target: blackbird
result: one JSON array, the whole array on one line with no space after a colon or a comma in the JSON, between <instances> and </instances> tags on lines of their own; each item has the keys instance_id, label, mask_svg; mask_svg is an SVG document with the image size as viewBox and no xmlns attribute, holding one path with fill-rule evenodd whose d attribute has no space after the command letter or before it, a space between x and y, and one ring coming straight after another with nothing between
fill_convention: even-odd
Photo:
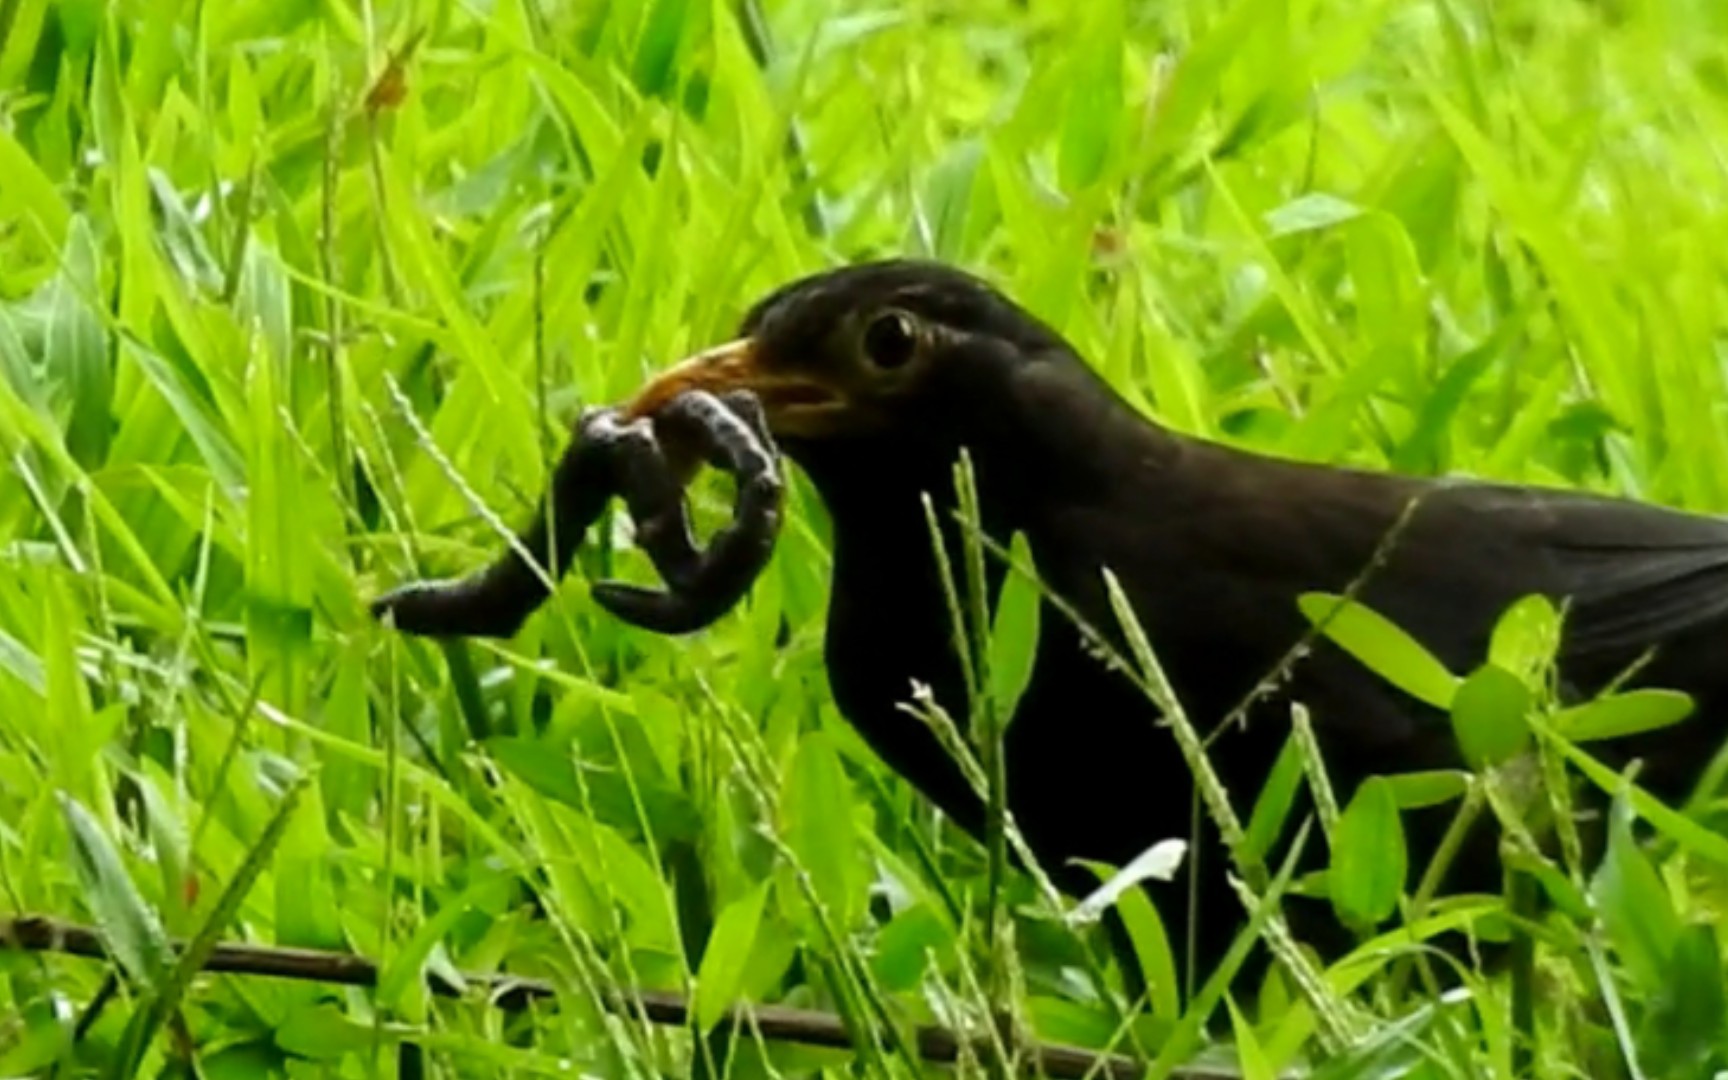
<instances>
[{"instance_id":1,"label":"blackbird","mask_svg":"<svg viewBox=\"0 0 1728 1080\"><path fill-rule=\"evenodd\" d=\"M1324 639L1237 723L1218 727L1311 628L1296 601L1306 591L1341 593L1373 566L1356 599L1404 628L1456 673L1482 663L1495 620L1516 600L1535 592L1566 606L1557 682L1572 701L1595 694L1654 649L1636 682L1689 692L1697 708L1680 725L1592 747L1609 764L1641 759L1640 783L1670 802L1684 797L1718 747L1728 682L1728 522L1610 497L1522 486L1392 475L1283 460L1185 436L1148 420L1087 365L1063 337L977 276L940 263L899 259L847 266L784 284L748 310L738 336L656 376L628 407L644 416L690 390L754 393L778 446L812 481L832 521L833 573L824 657L836 706L884 761L971 833L984 832L982 801L925 723L902 707L922 683L957 721L967 717L966 691L922 497L932 499L949 552L959 552L954 465L964 447L973 463L984 530L1000 546L1022 532L1041 581L1095 629L1117 634L1103 571L1113 571L1192 722L1212 739L1208 754L1244 816L1288 735L1292 700L1309 709L1326 767L1342 801L1369 775L1463 765L1447 716L1397 688ZM1095 884L1072 859L1125 863L1158 840L1189 835L1194 782L1153 700L1098 655L1072 621L1046 601L1031 676L1005 733L1006 799L1022 836L1061 888L1078 891ZM1192 906L1186 878L1150 886L1173 935L1192 919L1200 971L1209 971L1245 918L1208 823ZM1453 884L1494 890L1499 879L1492 843L1476 843L1459 862ZM1412 862L1433 844L1449 810L1411 817ZM993 557L989 577L993 603L1005 573Z\"/></svg>"}]
</instances>

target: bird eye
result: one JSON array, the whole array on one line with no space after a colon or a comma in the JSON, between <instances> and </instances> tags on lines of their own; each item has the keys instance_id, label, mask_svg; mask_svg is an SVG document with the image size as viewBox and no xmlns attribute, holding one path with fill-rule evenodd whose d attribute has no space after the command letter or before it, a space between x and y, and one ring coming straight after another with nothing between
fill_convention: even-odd
<instances>
[{"instance_id":1,"label":"bird eye","mask_svg":"<svg viewBox=\"0 0 1728 1080\"><path fill-rule=\"evenodd\" d=\"M863 339L863 347L871 362L880 369L890 370L901 368L915 356L918 346L916 329L910 317L901 312L893 311L876 316L866 328Z\"/></svg>"}]
</instances>

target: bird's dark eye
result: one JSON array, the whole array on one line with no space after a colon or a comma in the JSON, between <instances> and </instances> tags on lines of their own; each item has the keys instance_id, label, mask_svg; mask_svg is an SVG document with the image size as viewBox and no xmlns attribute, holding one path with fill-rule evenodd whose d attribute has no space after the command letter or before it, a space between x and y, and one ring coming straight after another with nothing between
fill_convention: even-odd
<instances>
[{"instance_id":1,"label":"bird's dark eye","mask_svg":"<svg viewBox=\"0 0 1728 1080\"><path fill-rule=\"evenodd\" d=\"M891 311L876 316L865 329L863 341L864 351L872 363L879 368L889 370L901 368L916 355L918 344L916 329L910 317L901 312Z\"/></svg>"}]
</instances>

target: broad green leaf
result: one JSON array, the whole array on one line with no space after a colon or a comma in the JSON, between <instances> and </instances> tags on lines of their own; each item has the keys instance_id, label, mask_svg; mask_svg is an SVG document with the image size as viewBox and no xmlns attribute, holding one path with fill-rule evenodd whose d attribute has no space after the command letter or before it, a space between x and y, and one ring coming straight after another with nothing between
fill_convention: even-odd
<instances>
[{"instance_id":1,"label":"broad green leaf","mask_svg":"<svg viewBox=\"0 0 1728 1080\"><path fill-rule=\"evenodd\" d=\"M1236 1057L1243 1080L1276 1080L1277 1074L1252 1026L1242 1014L1231 995L1226 995L1225 1001L1231 1022Z\"/></svg>"},{"instance_id":2,"label":"broad green leaf","mask_svg":"<svg viewBox=\"0 0 1728 1080\"><path fill-rule=\"evenodd\" d=\"M415 203L412 184L401 161L381 149L379 174L391 203L403 209L385 217L394 256L411 282L428 292L449 332L448 345L461 362L465 373L472 373L485 393L484 403L495 420L492 431L512 468L520 475L533 475L536 463L534 436L537 427L526 407L526 399L499 358L500 343L491 339L474 315L450 261L432 233L432 225L410 209Z\"/></svg>"},{"instance_id":3,"label":"broad green leaf","mask_svg":"<svg viewBox=\"0 0 1728 1080\"><path fill-rule=\"evenodd\" d=\"M1085 20L1085 28L1069 55L1068 108L1058 136L1058 171L1063 188L1070 192L1083 192L1101 179L1121 152L1117 149L1123 106L1123 0L1095 0L1074 12L1076 18Z\"/></svg>"},{"instance_id":4,"label":"broad green leaf","mask_svg":"<svg viewBox=\"0 0 1728 1080\"><path fill-rule=\"evenodd\" d=\"M677 942L667 885L656 872L655 866L641 850L613 829L596 822L571 819L572 853L581 863L580 869L596 895L614 900L624 909L629 923L627 935L631 943L645 949L656 949L672 954Z\"/></svg>"},{"instance_id":5,"label":"broad green leaf","mask_svg":"<svg viewBox=\"0 0 1728 1080\"><path fill-rule=\"evenodd\" d=\"M630 764L604 765L586 760L581 745L543 738L494 736L485 739L487 750L503 768L541 794L605 823L633 830L638 824L638 808L645 812L657 838L666 841L692 838L700 827L700 818L688 795L679 788L647 778L645 767L626 777Z\"/></svg>"},{"instance_id":6,"label":"broad green leaf","mask_svg":"<svg viewBox=\"0 0 1728 1080\"><path fill-rule=\"evenodd\" d=\"M4 306L0 306L0 378L20 401L31 409L45 423L54 424L47 382L38 366L32 360L14 325L14 318Z\"/></svg>"},{"instance_id":7,"label":"broad green leaf","mask_svg":"<svg viewBox=\"0 0 1728 1080\"><path fill-rule=\"evenodd\" d=\"M275 894L277 940L279 944L321 948L340 948L344 946L340 915L341 893L332 877L329 855L336 841L327 828L321 788L315 785L301 795L308 807L286 819L272 865L280 884Z\"/></svg>"},{"instance_id":8,"label":"broad green leaf","mask_svg":"<svg viewBox=\"0 0 1728 1080\"><path fill-rule=\"evenodd\" d=\"M818 897L842 928L849 926L863 899L856 892L864 883L859 862L860 848L855 834L849 785L832 740L825 732L815 732L801 737L791 768L785 797L786 833L792 849L812 880Z\"/></svg>"},{"instance_id":9,"label":"broad green leaf","mask_svg":"<svg viewBox=\"0 0 1728 1080\"><path fill-rule=\"evenodd\" d=\"M333 678L322 706L321 726L334 736L358 743L365 743L371 737L370 710L366 695L368 666L360 650L346 650L336 660ZM360 765L341 754L319 749L321 801L333 818L343 815L358 817L363 814L371 791L371 779Z\"/></svg>"},{"instance_id":10,"label":"broad green leaf","mask_svg":"<svg viewBox=\"0 0 1728 1080\"><path fill-rule=\"evenodd\" d=\"M956 941L954 934L940 916L928 904L920 903L895 915L882 929L877 939L871 961L871 968L876 978L891 992L903 992L915 989L924 976L933 954L940 971L952 957Z\"/></svg>"},{"instance_id":11,"label":"broad green leaf","mask_svg":"<svg viewBox=\"0 0 1728 1080\"><path fill-rule=\"evenodd\" d=\"M1012 717L1019 700L1030 681L1036 660L1041 606L1041 593L1038 583L1011 567L1005 577L992 622L988 661L993 698L999 715L1005 719ZM1011 546L1012 565L1033 566L1029 546L1023 533L1016 533Z\"/></svg>"},{"instance_id":12,"label":"broad green leaf","mask_svg":"<svg viewBox=\"0 0 1728 1080\"><path fill-rule=\"evenodd\" d=\"M73 219L69 232L63 272L53 283L53 303L44 356L48 377L67 407L66 445L76 461L87 470L104 464L113 431L112 413L114 378L106 333L94 306L101 301L98 267L100 255L88 218L81 214Z\"/></svg>"},{"instance_id":13,"label":"broad green leaf","mask_svg":"<svg viewBox=\"0 0 1728 1080\"><path fill-rule=\"evenodd\" d=\"M1042 1040L1076 1047L1099 1048L1111 1045L1119 1036L1117 1025L1108 1013L1090 1005L1052 996L1034 993L1027 996L1026 1012L1030 1027Z\"/></svg>"},{"instance_id":14,"label":"broad green leaf","mask_svg":"<svg viewBox=\"0 0 1728 1080\"><path fill-rule=\"evenodd\" d=\"M1242 40L1253 32L1256 22L1266 16L1265 3L1241 2L1230 5L1206 30L1204 35L1184 49L1157 101L1148 152L1152 169L1170 166L1169 158L1181 156L1204 129L1201 119L1219 96L1220 88L1240 51Z\"/></svg>"},{"instance_id":15,"label":"broad green leaf","mask_svg":"<svg viewBox=\"0 0 1728 1080\"><path fill-rule=\"evenodd\" d=\"M1622 797L1616 797L1610 816L1607 850L1591 882L1591 895L1616 954L1638 985L1647 993L1658 993L1668 982L1670 960L1682 930L1665 886L1631 834L1632 806Z\"/></svg>"},{"instance_id":16,"label":"broad green leaf","mask_svg":"<svg viewBox=\"0 0 1728 1080\"><path fill-rule=\"evenodd\" d=\"M1478 669L1460 686L1452 704L1451 719L1454 733L1467 764L1474 770L1499 766L1514 757L1527 746L1530 736L1528 719L1532 703L1531 691L1521 679L1502 668L1490 664Z\"/></svg>"},{"instance_id":17,"label":"broad green leaf","mask_svg":"<svg viewBox=\"0 0 1728 1080\"><path fill-rule=\"evenodd\" d=\"M292 363L297 354L291 292L280 254L255 237L245 248L239 281L240 286L234 304L234 313L241 326L256 334L263 347L257 355L277 364L281 372L292 373L297 366ZM288 373L284 379L283 398L292 402L295 377Z\"/></svg>"},{"instance_id":18,"label":"broad green leaf","mask_svg":"<svg viewBox=\"0 0 1728 1080\"><path fill-rule=\"evenodd\" d=\"M1359 927L1373 927L1394 914L1407 872L1407 852L1399 809L1391 785L1381 777L1369 777L1359 787L1342 814L1333 838L1333 850L1328 878L1329 892L1335 909L1347 924Z\"/></svg>"},{"instance_id":19,"label":"broad green leaf","mask_svg":"<svg viewBox=\"0 0 1728 1080\"><path fill-rule=\"evenodd\" d=\"M987 179L981 180L981 167L987 150L981 140L969 139L956 144L930 172L923 194L923 212L928 221L931 254L937 258L957 262L965 260L971 250L969 239L984 232L986 227L995 223L994 217L985 218L983 211L994 208L978 195L989 187Z\"/></svg>"},{"instance_id":20,"label":"broad green leaf","mask_svg":"<svg viewBox=\"0 0 1728 1080\"><path fill-rule=\"evenodd\" d=\"M76 799L61 794L60 803L70 832L72 861L86 904L92 913L106 949L116 958L131 980L153 993L161 990L175 962L172 946L156 912L139 892L101 822Z\"/></svg>"},{"instance_id":21,"label":"broad green leaf","mask_svg":"<svg viewBox=\"0 0 1728 1080\"><path fill-rule=\"evenodd\" d=\"M5 176L5 183L0 186L0 208L8 218L15 217L27 226L46 250L56 250L66 236L74 216L54 183L26 148L17 141L11 128L0 127L0 176ZM10 58L12 41L9 36L19 32L18 21L12 21L5 35L0 35L0 67ZM26 0L20 5L14 5L8 16L14 20L24 18L30 9L40 10L47 0Z\"/></svg>"},{"instance_id":22,"label":"broad green leaf","mask_svg":"<svg viewBox=\"0 0 1728 1080\"><path fill-rule=\"evenodd\" d=\"M146 1007L134 1012L122 1036L117 1072L124 1076L134 1075L145 1059L147 1051L171 1015L178 1011L193 982L203 975L205 967L257 881L268 867L288 824L298 811L300 797L310 786L310 774L296 775L237 870L229 877L215 903L209 907L194 934L174 962Z\"/></svg>"},{"instance_id":23,"label":"broad green leaf","mask_svg":"<svg viewBox=\"0 0 1728 1080\"><path fill-rule=\"evenodd\" d=\"M1612 695L1561 711L1553 719L1554 729L1577 743L1624 737L1668 727L1686 720L1694 708L1693 699L1685 693L1656 689L1636 689Z\"/></svg>"},{"instance_id":24,"label":"broad green leaf","mask_svg":"<svg viewBox=\"0 0 1728 1080\"><path fill-rule=\"evenodd\" d=\"M1363 213L1362 208L1354 203L1325 192L1308 192L1264 214L1264 220L1268 237L1272 238L1322 229L1354 219Z\"/></svg>"},{"instance_id":25,"label":"broad green leaf","mask_svg":"<svg viewBox=\"0 0 1728 1080\"><path fill-rule=\"evenodd\" d=\"M705 40L712 31L709 22L712 6L687 0L654 0L638 42L634 72L637 84L645 94L669 98L684 75L679 65L680 46L688 39Z\"/></svg>"},{"instance_id":26,"label":"broad green leaf","mask_svg":"<svg viewBox=\"0 0 1728 1080\"><path fill-rule=\"evenodd\" d=\"M1497 213L1503 215L1548 280L1544 285L1568 320L1570 338L1582 362L1606 382L1602 393L1635 407L1640 397L1632 391L1632 374L1637 367L1615 362L1625 351L1625 333L1607 283L1580 246L1580 237L1558 223L1548 204L1521 175L1509 147L1500 144L1452 102L1450 94L1426 76L1417 82L1434 112L1471 168Z\"/></svg>"},{"instance_id":27,"label":"broad green leaf","mask_svg":"<svg viewBox=\"0 0 1728 1080\"><path fill-rule=\"evenodd\" d=\"M423 920L405 941L393 944L389 964L380 972L375 993L379 1000L393 1009L407 1011L419 1009L418 1005L409 1002L410 990L420 991L427 968L433 967L444 941L462 922L480 909L484 898L491 894L508 893L508 882L498 875L480 871L458 895L444 898L436 911ZM458 980L459 987L467 980Z\"/></svg>"},{"instance_id":28,"label":"broad green leaf","mask_svg":"<svg viewBox=\"0 0 1728 1080\"><path fill-rule=\"evenodd\" d=\"M1491 636L1488 659L1491 664L1514 674L1528 683L1551 663L1559 646L1561 626L1558 610L1544 595L1531 594L1510 605L1497 621Z\"/></svg>"},{"instance_id":29,"label":"broad green leaf","mask_svg":"<svg viewBox=\"0 0 1728 1080\"><path fill-rule=\"evenodd\" d=\"M1440 381L1429 390L1413 428L1395 453L1390 464L1394 472L1440 472L1449 468L1452 460L1453 424L1464 407L1471 389L1481 382L1515 337L1512 324L1507 324L1487 343L1452 360ZM1495 662L1502 662L1498 657L1490 655Z\"/></svg>"},{"instance_id":30,"label":"broad green leaf","mask_svg":"<svg viewBox=\"0 0 1728 1080\"><path fill-rule=\"evenodd\" d=\"M297 713L308 689L300 669L312 637L312 561L306 550L309 525L305 509L309 496L293 443L280 418L291 405L281 374L289 368L288 359L255 349L247 368L249 411L252 425L248 461L246 600L245 620L251 664L249 681L264 676L264 696Z\"/></svg>"},{"instance_id":31,"label":"broad green leaf","mask_svg":"<svg viewBox=\"0 0 1728 1080\"><path fill-rule=\"evenodd\" d=\"M1248 852L1263 862L1268 862L1273 848L1288 822L1290 811L1302 787L1304 776L1302 748L1293 733L1287 737L1278 757L1260 788L1249 820L1245 828L1246 844Z\"/></svg>"},{"instance_id":32,"label":"broad green leaf","mask_svg":"<svg viewBox=\"0 0 1728 1080\"><path fill-rule=\"evenodd\" d=\"M224 111L231 136L231 146L245 150L257 145L257 140L265 131L265 120L257 80L254 74L252 58L245 51L237 50L231 54L227 79ZM238 160L239 155L231 151L230 156Z\"/></svg>"},{"instance_id":33,"label":"broad green leaf","mask_svg":"<svg viewBox=\"0 0 1728 1080\"><path fill-rule=\"evenodd\" d=\"M137 366L175 413L216 481L226 490L235 491L244 486L244 474L240 452L228 435L214 407L184 382L179 369L151 350L127 338L121 345L122 355Z\"/></svg>"},{"instance_id":34,"label":"broad green leaf","mask_svg":"<svg viewBox=\"0 0 1728 1080\"><path fill-rule=\"evenodd\" d=\"M86 677L78 658L77 643L88 627L82 612L75 608L72 589L61 574L45 572L38 575L44 598L43 660L46 679L46 714L54 719L52 733L56 739L54 769L58 785L69 794L89 798L98 805L103 782L91 758L95 711L91 683Z\"/></svg>"},{"instance_id":35,"label":"broad green leaf","mask_svg":"<svg viewBox=\"0 0 1728 1080\"><path fill-rule=\"evenodd\" d=\"M1652 997L1646 1038L1641 1040L1646 1065L1653 1075L1694 1076L1719 1075L1728 1045L1728 997L1725 993L1721 949L1713 926L1693 924L1679 929L1661 987Z\"/></svg>"},{"instance_id":36,"label":"broad green leaf","mask_svg":"<svg viewBox=\"0 0 1728 1080\"><path fill-rule=\"evenodd\" d=\"M330 1002L320 1002L295 1009L273 1033L274 1042L284 1051L315 1061L335 1062L350 1054L360 1054L373 1044L375 1028L369 1023L363 1023L350 1019L340 1007Z\"/></svg>"},{"instance_id":37,"label":"broad green leaf","mask_svg":"<svg viewBox=\"0 0 1728 1080\"><path fill-rule=\"evenodd\" d=\"M94 46L101 32L106 14L106 5L100 0L57 0L56 9L59 23L68 51L77 54L85 54Z\"/></svg>"},{"instance_id":38,"label":"broad green leaf","mask_svg":"<svg viewBox=\"0 0 1728 1080\"><path fill-rule=\"evenodd\" d=\"M697 975L694 1007L698 1029L703 1032L711 1030L736 1000L755 942L770 884L764 881L729 904L720 912L703 954Z\"/></svg>"},{"instance_id":39,"label":"broad green leaf","mask_svg":"<svg viewBox=\"0 0 1728 1080\"><path fill-rule=\"evenodd\" d=\"M1558 911L1587 924L1594 917L1582 891L1551 858L1520 848L1514 848L1503 853L1502 858L1505 867L1528 875L1536 880Z\"/></svg>"},{"instance_id":40,"label":"broad green leaf","mask_svg":"<svg viewBox=\"0 0 1728 1080\"><path fill-rule=\"evenodd\" d=\"M1396 352L1401 377L1418 373L1420 359L1425 351L1424 314L1426 295L1416 253L1407 233L1396 218L1380 211L1354 219L1344 231L1349 268L1355 291L1358 330L1371 345Z\"/></svg>"},{"instance_id":41,"label":"broad green leaf","mask_svg":"<svg viewBox=\"0 0 1728 1080\"><path fill-rule=\"evenodd\" d=\"M148 831L158 864L167 924L177 926L190 905L188 898L188 878L191 874L189 833L180 808L164 788L164 777L149 763L133 776L146 809Z\"/></svg>"},{"instance_id":42,"label":"broad green leaf","mask_svg":"<svg viewBox=\"0 0 1728 1080\"><path fill-rule=\"evenodd\" d=\"M578 782L577 771L584 766L571 758L574 747L540 739L512 736L492 736L485 741L487 751L503 768L542 795L578 810L585 809L583 785Z\"/></svg>"},{"instance_id":43,"label":"broad green leaf","mask_svg":"<svg viewBox=\"0 0 1728 1080\"><path fill-rule=\"evenodd\" d=\"M45 667L41 658L16 638L0 629L0 668L22 683L37 695L43 697L47 696L48 686Z\"/></svg>"},{"instance_id":44,"label":"broad green leaf","mask_svg":"<svg viewBox=\"0 0 1728 1080\"><path fill-rule=\"evenodd\" d=\"M1389 775L1385 777L1401 810L1410 810L1439 805L1461 797L1468 788L1470 777L1467 773L1449 770L1434 770Z\"/></svg>"},{"instance_id":45,"label":"broad green leaf","mask_svg":"<svg viewBox=\"0 0 1728 1080\"><path fill-rule=\"evenodd\" d=\"M1360 603L1339 595L1315 592L1302 594L1298 599L1299 609L1311 624L1323 627L1322 633L1376 673L1415 698L1439 708L1448 708L1461 681L1416 641L1389 620Z\"/></svg>"}]
</instances>

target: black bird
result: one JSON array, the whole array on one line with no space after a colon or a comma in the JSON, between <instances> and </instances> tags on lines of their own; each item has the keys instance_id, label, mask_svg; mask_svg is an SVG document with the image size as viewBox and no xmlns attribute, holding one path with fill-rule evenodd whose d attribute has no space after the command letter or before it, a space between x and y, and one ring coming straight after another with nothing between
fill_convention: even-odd
<instances>
[{"instance_id":1,"label":"black bird","mask_svg":"<svg viewBox=\"0 0 1728 1080\"><path fill-rule=\"evenodd\" d=\"M946 523L955 504L953 467L963 446L973 460L986 530L1001 545L1023 530L1041 579L1099 630L1115 629L1101 570L1114 571L1193 722L1210 733L1309 628L1295 601L1305 591L1343 592L1365 569L1414 496L1423 497L1358 599L1409 631L1456 673L1485 660L1490 629L1509 603L1534 592L1568 605L1560 661L1563 692L1574 699L1595 693L1655 647L1637 682L1689 692L1697 710L1678 726L1592 748L1611 762L1641 757L1640 783L1670 802L1683 798L1717 748L1728 698L1728 522L1608 497L1519 486L1406 477L1284 461L1182 436L1147 419L1110 387L1059 334L977 277L940 263L894 260L849 266L785 284L749 309L737 340L669 369L643 389L631 409L646 414L688 389L755 392L779 446L811 479L831 517L834 561L825 661L836 705L880 756L968 831L982 832L981 802L922 722L901 709L917 679L959 720L968 712L921 496L928 491ZM1065 617L1046 607L1032 677L1005 736L1008 804L1029 845L1062 888L1081 890L1096 882L1065 870L1075 856L1123 863L1160 839L1188 835L1193 779L1148 698L1100 661ZM1339 648L1320 641L1276 694L1217 737L1209 752L1244 816L1288 732L1290 700L1306 703L1341 801L1369 774L1462 765L1446 716L1393 687ZM1174 936L1195 916L1203 975L1244 920L1215 834L1206 833L1197 911L1190 912L1186 883L1154 884L1154 897ZM1499 882L1489 843L1456 881L1494 890ZM992 589L1003 580L999 560L990 559ZM1413 824L1412 846L1436 839Z\"/></svg>"}]
</instances>

